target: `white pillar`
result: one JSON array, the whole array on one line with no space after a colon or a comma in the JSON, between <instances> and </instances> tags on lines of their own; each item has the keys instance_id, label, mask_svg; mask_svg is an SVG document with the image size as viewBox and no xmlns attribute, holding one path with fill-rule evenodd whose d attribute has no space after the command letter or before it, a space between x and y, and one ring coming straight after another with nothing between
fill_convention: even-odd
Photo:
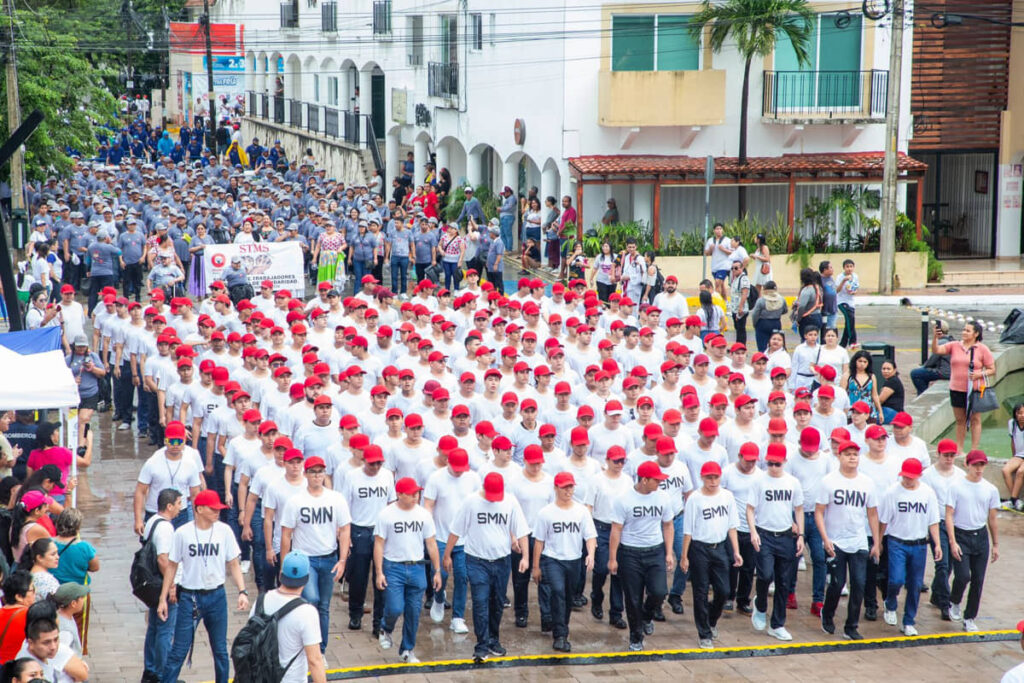
<instances>
[{"instance_id":1,"label":"white pillar","mask_svg":"<svg viewBox=\"0 0 1024 683\"><path fill-rule=\"evenodd\" d=\"M467 176L468 184L474 187L474 188L480 184L482 179L482 154L478 151L470 151L467 157Z\"/></svg>"},{"instance_id":2,"label":"white pillar","mask_svg":"<svg viewBox=\"0 0 1024 683\"><path fill-rule=\"evenodd\" d=\"M328 104L328 106L333 106L343 110L350 110L354 107L350 99L351 95L351 88L349 76L351 71L346 68L340 70L338 74L338 102L335 104ZM329 103L329 98L325 97L324 100ZM331 76L327 75L328 79Z\"/></svg>"},{"instance_id":3,"label":"white pillar","mask_svg":"<svg viewBox=\"0 0 1024 683\"><path fill-rule=\"evenodd\" d=\"M557 194L559 190L559 183L558 170L551 168L546 168L542 171L540 189L541 201L543 202L549 196L554 196L556 200L556 206L559 205L560 198Z\"/></svg>"},{"instance_id":4,"label":"white pillar","mask_svg":"<svg viewBox=\"0 0 1024 683\"><path fill-rule=\"evenodd\" d=\"M450 152L447 144L439 144L435 146L436 164L435 171L439 172L441 168L448 168L451 173L450 162ZM457 181L457 177L453 179Z\"/></svg>"},{"instance_id":5,"label":"white pillar","mask_svg":"<svg viewBox=\"0 0 1024 683\"><path fill-rule=\"evenodd\" d=\"M1019 256L1021 221L1021 186L1022 182L1020 164L999 164L998 181L994 190L997 194L996 247L995 252L997 258L1014 258Z\"/></svg>"},{"instance_id":6,"label":"white pillar","mask_svg":"<svg viewBox=\"0 0 1024 683\"><path fill-rule=\"evenodd\" d=\"M368 70L359 72L359 96L358 100L360 113L368 116L372 115L372 71Z\"/></svg>"},{"instance_id":7,"label":"white pillar","mask_svg":"<svg viewBox=\"0 0 1024 683\"><path fill-rule=\"evenodd\" d=\"M267 82L266 61L266 57L257 57L255 60L255 69L254 90L258 93L263 93L267 91Z\"/></svg>"},{"instance_id":8,"label":"white pillar","mask_svg":"<svg viewBox=\"0 0 1024 683\"><path fill-rule=\"evenodd\" d=\"M518 194L519 176L519 163L512 161L507 161L503 163L502 171L501 188L495 188L495 191L500 191L506 186L512 188L514 194Z\"/></svg>"},{"instance_id":9,"label":"white pillar","mask_svg":"<svg viewBox=\"0 0 1024 683\"><path fill-rule=\"evenodd\" d=\"M425 174L425 165L429 160L429 154L427 141L425 137L421 136L414 141L414 184L419 185L424 182Z\"/></svg>"},{"instance_id":10,"label":"white pillar","mask_svg":"<svg viewBox=\"0 0 1024 683\"><path fill-rule=\"evenodd\" d=\"M391 183L394 178L400 176L400 161L399 157L400 137L398 129L386 134L385 148L386 164L385 187L380 189L383 197L387 197L390 193Z\"/></svg>"}]
</instances>

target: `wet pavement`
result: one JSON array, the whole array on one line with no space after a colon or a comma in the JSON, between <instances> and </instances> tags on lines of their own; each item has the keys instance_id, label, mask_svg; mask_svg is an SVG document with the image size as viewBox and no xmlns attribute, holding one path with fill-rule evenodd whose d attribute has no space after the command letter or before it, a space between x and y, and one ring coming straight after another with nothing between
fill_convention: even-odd
<instances>
[{"instance_id":1,"label":"wet pavement","mask_svg":"<svg viewBox=\"0 0 1024 683\"><path fill-rule=\"evenodd\" d=\"M138 542L132 531L132 495L138 470L153 449L131 431L111 431L108 412L94 420L97 436L93 465L80 475L79 504L86 516L82 537L97 546L102 567L94 576L92 613L89 633L91 680L106 683L137 682L141 675L146 611L131 594L128 581L130 562ZM704 661L603 664L591 667L552 666L502 670L499 675L510 680L592 680L616 677L632 680L676 680L694 678L721 680L820 680L824 669L840 680L948 680L970 676L978 680L993 680L1023 659L1016 642L934 646L872 652L786 655L782 657ZM1024 615L1024 596L1003 587L1019 585L1019 569L1024 563L1024 516L1001 512L1002 559L990 566L978 626L983 630L1011 629ZM368 615L362 632L347 632L347 607L336 594L332 609L332 628L327 653L329 669L397 662L397 649L382 652L370 633ZM897 357L905 371L918 363L920 313L906 309L871 307L861 315L862 341L883 338L897 347ZM465 658L472 654L473 634L455 636L444 626L434 625L424 611L416 651L422 661ZM574 614L571 629L572 652L620 652L626 648L626 633L595 621L587 608ZM684 599L686 615L668 617L646 641L648 649L691 648L697 646L689 593ZM549 637L540 633L539 616L534 609L527 629L516 629L511 614L504 615L502 642L511 654L551 654ZM799 573L800 609L786 623L796 642L816 642L827 638L808 611L810 572ZM727 613L720 624L721 646L751 646L776 642L752 629L747 616ZM213 666L204 629L198 629L193 667L181 676L188 682L213 680ZM917 624L922 635L955 631L958 624L939 621L937 610L924 603ZM477 681L483 676L477 672L390 677L386 680ZM898 636L894 627L861 621L865 638ZM244 615L231 612L229 634L232 638L244 622ZM1001 320L1009 310L981 311L983 317ZM251 575L246 580L255 596ZM878 334L879 322L886 334Z\"/></svg>"}]
</instances>

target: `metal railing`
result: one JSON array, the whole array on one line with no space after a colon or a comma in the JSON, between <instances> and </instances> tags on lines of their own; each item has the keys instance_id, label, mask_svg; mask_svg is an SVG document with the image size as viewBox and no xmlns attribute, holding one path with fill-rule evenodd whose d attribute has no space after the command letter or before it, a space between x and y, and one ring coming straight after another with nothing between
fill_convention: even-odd
<instances>
[{"instance_id":1,"label":"metal railing","mask_svg":"<svg viewBox=\"0 0 1024 683\"><path fill-rule=\"evenodd\" d=\"M339 131L339 111L335 109L324 107L324 134L337 138Z\"/></svg>"},{"instance_id":2,"label":"metal railing","mask_svg":"<svg viewBox=\"0 0 1024 683\"><path fill-rule=\"evenodd\" d=\"M260 114L261 118L266 119L270 119L269 112L269 95L265 93L260 94Z\"/></svg>"},{"instance_id":3,"label":"metal railing","mask_svg":"<svg viewBox=\"0 0 1024 683\"><path fill-rule=\"evenodd\" d=\"M248 115L251 117L257 117L258 105L257 98L255 94L250 91L248 99Z\"/></svg>"},{"instance_id":4,"label":"metal railing","mask_svg":"<svg viewBox=\"0 0 1024 683\"><path fill-rule=\"evenodd\" d=\"M365 116L365 122L366 138L367 144L375 165L375 169L385 169L383 157L379 148L377 136L373 124L371 116Z\"/></svg>"},{"instance_id":5,"label":"metal railing","mask_svg":"<svg viewBox=\"0 0 1024 683\"><path fill-rule=\"evenodd\" d=\"M248 117L324 135L357 146L365 146L371 153L375 165L379 168L383 168L384 162L382 152L378 144L377 135L370 115L280 96L248 91L246 95L249 103L247 109Z\"/></svg>"},{"instance_id":6,"label":"metal railing","mask_svg":"<svg viewBox=\"0 0 1024 683\"><path fill-rule=\"evenodd\" d=\"M303 123L302 111L303 109L303 102L299 100L289 99L288 102L288 123L293 126L302 127Z\"/></svg>"},{"instance_id":7,"label":"metal railing","mask_svg":"<svg viewBox=\"0 0 1024 683\"><path fill-rule=\"evenodd\" d=\"M299 10L297 3L289 2L282 2L280 5L280 28L299 28Z\"/></svg>"},{"instance_id":8,"label":"metal railing","mask_svg":"<svg viewBox=\"0 0 1024 683\"><path fill-rule=\"evenodd\" d=\"M332 1L330 2L324 2L321 6L321 30L324 32L336 32L338 29L337 8L339 3Z\"/></svg>"},{"instance_id":9,"label":"metal railing","mask_svg":"<svg viewBox=\"0 0 1024 683\"><path fill-rule=\"evenodd\" d=\"M322 107L314 104L306 103L306 127L308 131L316 133L320 131L321 111Z\"/></svg>"},{"instance_id":10,"label":"metal railing","mask_svg":"<svg viewBox=\"0 0 1024 683\"><path fill-rule=\"evenodd\" d=\"M459 64L454 62L429 62L428 67L428 94L434 97L453 98L459 95Z\"/></svg>"},{"instance_id":11,"label":"metal railing","mask_svg":"<svg viewBox=\"0 0 1024 683\"><path fill-rule=\"evenodd\" d=\"M373 17L372 26L373 34L378 35L390 35L392 31L392 21L391 0L376 0L373 4Z\"/></svg>"},{"instance_id":12,"label":"metal railing","mask_svg":"<svg viewBox=\"0 0 1024 683\"><path fill-rule=\"evenodd\" d=\"M766 118L779 119L807 117L833 119L865 118L874 119L884 119L887 111L888 70L870 70L866 71L764 71L764 82L762 116Z\"/></svg>"}]
</instances>

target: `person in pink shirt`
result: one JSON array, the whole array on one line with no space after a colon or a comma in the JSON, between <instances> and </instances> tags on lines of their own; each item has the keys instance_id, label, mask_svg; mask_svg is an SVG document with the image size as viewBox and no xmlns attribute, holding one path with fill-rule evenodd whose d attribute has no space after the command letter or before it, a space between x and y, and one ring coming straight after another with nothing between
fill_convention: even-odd
<instances>
[{"instance_id":1,"label":"person in pink shirt","mask_svg":"<svg viewBox=\"0 0 1024 683\"><path fill-rule=\"evenodd\" d=\"M988 347L982 343L983 329L980 324L970 321L965 324L959 341L954 341L939 345L938 341L942 335L942 330L936 325L930 348L933 354L950 356L950 365L951 371L949 383L950 399L956 421L956 440L959 454L964 452L964 443L969 419L972 445L970 450L977 450L981 434L981 413L975 411L968 417L968 398L972 389L982 390L995 375L994 358Z\"/></svg>"}]
</instances>

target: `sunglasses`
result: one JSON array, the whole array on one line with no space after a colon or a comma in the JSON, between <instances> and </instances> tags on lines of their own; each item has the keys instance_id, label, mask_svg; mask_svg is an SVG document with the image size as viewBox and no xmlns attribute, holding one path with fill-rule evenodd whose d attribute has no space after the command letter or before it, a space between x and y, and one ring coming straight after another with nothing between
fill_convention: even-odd
<instances>
[{"instance_id":1,"label":"sunglasses","mask_svg":"<svg viewBox=\"0 0 1024 683\"><path fill-rule=\"evenodd\" d=\"M167 444L171 446L180 446L185 443L184 439L178 438L167 439Z\"/></svg>"},{"instance_id":2,"label":"sunglasses","mask_svg":"<svg viewBox=\"0 0 1024 683\"><path fill-rule=\"evenodd\" d=\"M768 467L782 467L784 463L776 462L772 462L770 461L766 463Z\"/></svg>"}]
</instances>

